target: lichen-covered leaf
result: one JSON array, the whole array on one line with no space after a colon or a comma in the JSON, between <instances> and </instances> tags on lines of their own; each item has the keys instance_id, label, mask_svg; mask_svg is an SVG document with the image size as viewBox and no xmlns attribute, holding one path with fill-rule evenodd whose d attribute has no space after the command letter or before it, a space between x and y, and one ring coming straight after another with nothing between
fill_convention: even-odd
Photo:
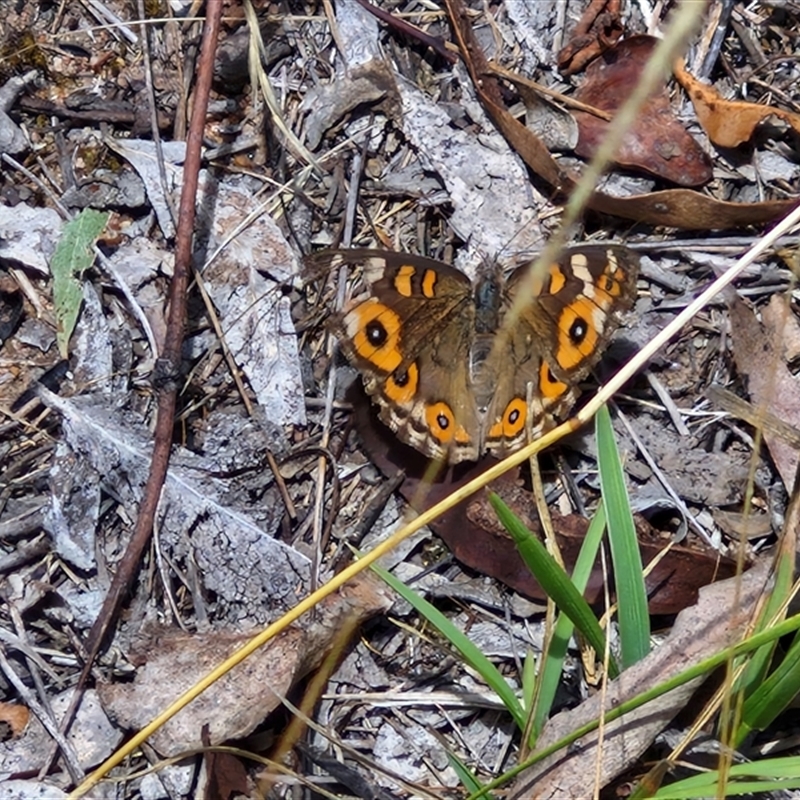
<instances>
[{"instance_id":1,"label":"lichen-covered leaf","mask_svg":"<svg viewBox=\"0 0 800 800\"><path fill-rule=\"evenodd\" d=\"M81 275L94 262L93 246L105 227L109 214L86 208L73 220L65 225L63 233L51 260L51 269L53 276L53 295L57 325L57 342L62 358L68 358L68 343L78 318L82 300Z\"/></svg>"}]
</instances>

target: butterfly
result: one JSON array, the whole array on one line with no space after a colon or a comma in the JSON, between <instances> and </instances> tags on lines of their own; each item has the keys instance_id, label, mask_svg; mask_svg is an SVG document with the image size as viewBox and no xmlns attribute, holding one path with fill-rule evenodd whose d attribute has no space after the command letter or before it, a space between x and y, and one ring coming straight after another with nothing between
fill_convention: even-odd
<instances>
[{"instance_id":1,"label":"butterfly","mask_svg":"<svg viewBox=\"0 0 800 800\"><path fill-rule=\"evenodd\" d=\"M487 451L499 458L513 452L552 427L555 420L568 412L579 394L579 383L600 357L623 314L635 301L638 257L622 246L598 244L569 248L545 270L544 277L531 283L529 263L521 265L505 279L499 265L486 265L474 282L452 265L419 256L371 249L327 250L310 257L316 265L362 267L367 290L332 318L331 326L347 359L360 371L366 391L378 408L380 418L403 441L429 457L451 463L477 460ZM523 292L519 315L512 321L508 312Z\"/></svg>"}]
</instances>

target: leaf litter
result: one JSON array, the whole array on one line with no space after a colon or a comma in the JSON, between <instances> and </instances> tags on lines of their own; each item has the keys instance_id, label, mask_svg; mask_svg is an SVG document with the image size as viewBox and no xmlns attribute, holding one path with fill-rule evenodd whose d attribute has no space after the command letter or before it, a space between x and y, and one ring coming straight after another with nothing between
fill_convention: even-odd
<instances>
[{"instance_id":1,"label":"leaf litter","mask_svg":"<svg viewBox=\"0 0 800 800\"><path fill-rule=\"evenodd\" d=\"M256 627L276 618L347 559L345 544L381 492L355 441L344 442L343 414L325 415L328 352L320 325L332 293L298 283L299 262L310 246L347 241L454 257L469 272L486 256L522 253L540 245L555 228L560 197L582 165L572 152L557 158L483 103L462 63L427 53L354 2L337 3L335 41L324 17L283 16L261 20L271 28L266 59L285 120L322 169L306 170L254 105L244 64L226 60L206 129L217 154L201 178L195 264L209 301L192 289L175 447L159 505L152 549L99 667L98 694L122 731L141 727ZM128 12L113 9L125 24L86 35L82 9L68 8L60 22L74 49L43 49L39 73L5 112L13 140L25 133L48 163L5 161L0 187L0 296L10 312L0 350L0 530L10 566L1 633L12 665L27 677L37 669L16 635L22 633L41 649L48 667L69 673L77 666L73 641L86 636L125 550L148 473L154 403L151 378L165 335L178 195L183 182L185 99L175 66L189 48L188 32L172 21L150 25L159 129L162 153L151 143L142 65L129 55L141 45L141 29ZM587 216L583 236L629 236L671 280L647 281L620 345L638 346L711 277L710 252L741 253L742 237L709 233L774 219L795 202L792 139L762 123L769 117L793 125L789 106L720 101L752 76L750 69L714 72L714 85L700 88L691 68L676 71L710 140L725 147L753 139L755 165L771 180L762 199L746 154L718 150L682 127L691 107L679 95L660 100L674 127L656 147L669 168L693 143L713 160L715 183L704 194L666 184L669 173L651 169L636 196L611 197L618 175L590 203L595 212L641 222L637 229ZM751 274L741 288L756 293L754 310L737 301L709 308L652 365L690 434L671 429L648 384L635 379L624 402L638 437L679 497L732 556L740 543L726 538L743 506L752 438L746 424L721 418L704 397L712 383L727 384L783 421L797 426L794 362L780 345L796 327L796 306L765 299L794 285L772 265L776 280L764 289ZM316 713L371 783L398 791L411 779L422 792L453 781L437 737L460 730L448 745L486 779L497 764L513 765L515 736L505 721L468 703L476 686L436 642L422 641L385 621L370 625L332 678ZM334 643L343 617L360 621L387 608L385 595L367 581L292 629L150 741L161 755L250 733ZM446 608L469 607L457 620L501 660L512 682L526 647L540 648L542 629L528 604L508 591L477 591L486 578L453 564L422 536L394 568L409 576L444 558L437 580L420 583ZM507 3L494 16L471 19L478 46L512 71L521 67L560 94L582 82L586 102L599 92L589 77L559 77L551 68L571 32L558 34L555 5ZM53 254L64 239L56 202L110 216L100 244L105 259L77 275L71 292L80 303L66 369L59 361ZM758 490L779 520L797 462L797 451L769 432L757 471ZM617 3L585 43L572 40L571 52L624 52L646 28L636 4ZM566 455L571 478L546 471L548 495L568 513L574 510L563 487L572 479L590 507L596 498L592 445L579 437ZM771 76L788 92L796 19L749 18L777 66ZM8 31L37 30L49 44L60 44L51 10L5 3ZM633 493L664 497L663 487L620 428ZM398 450L358 422L365 449L382 470ZM573 706L591 694L572 652L563 694ZM447 691L465 707L443 713L413 699L414 689ZM454 40L441 14L425 10L413 21L441 42ZM674 258L665 248L663 224L697 231ZM441 522L438 530L458 556L464 540L463 516ZM371 534L379 537L398 523L403 512L392 497ZM610 782L656 734L643 728L640 742L603 775ZM567 776L594 774L589 750L568 760ZM726 64L746 50L734 25L723 42ZM753 122L724 139L717 133L738 109ZM472 505L470 543L488 535L484 512ZM502 570L512 570L516 553L488 538ZM654 548L673 533L674 519L653 521ZM134 778L130 791L157 797L162 784ZM374 699L374 691L408 699L402 712ZM247 29L230 20L219 53ZM674 585L688 600L708 578ZM70 122L56 133L34 115ZM714 610L720 611L733 595L723 583ZM707 624L721 635L728 619L721 613ZM145 187L146 202L129 190L133 176ZM563 536L579 538L574 524L558 521ZM706 179L688 181L679 165L676 184L696 186ZM570 3L568 19L578 19L586 4ZM46 758L44 743L33 748L37 768ZM308 741L326 752L327 740L317 732ZM116 734L89 761L106 758ZM356 691L344 704L335 699L347 685ZM662 659L684 647L666 640ZM775 520L760 535L766 542L777 533ZM46 531L49 551L31 546ZM418 625L407 607L393 610ZM51 678L44 696L62 688Z\"/></svg>"}]
</instances>

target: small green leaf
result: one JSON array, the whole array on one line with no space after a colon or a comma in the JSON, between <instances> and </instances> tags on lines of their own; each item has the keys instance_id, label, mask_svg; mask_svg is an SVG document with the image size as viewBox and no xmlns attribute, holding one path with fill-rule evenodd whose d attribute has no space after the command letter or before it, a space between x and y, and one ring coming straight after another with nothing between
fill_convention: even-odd
<instances>
[{"instance_id":1,"label":"small green leaf","mask_svg":"<svg viewBox=\"0 0 800 800\"><path fill-rule=\"evenodd\" d=\"M83 272L91 266L94 261L93 247L105 227L109 214L85 208L76 218L65 225L62 235L51 260L51 269L53 276L53 296L57 327L57 342L62 358L67 358L69 341L78 318L83 297L81 278Z\"/></svg>"}]
</instances>

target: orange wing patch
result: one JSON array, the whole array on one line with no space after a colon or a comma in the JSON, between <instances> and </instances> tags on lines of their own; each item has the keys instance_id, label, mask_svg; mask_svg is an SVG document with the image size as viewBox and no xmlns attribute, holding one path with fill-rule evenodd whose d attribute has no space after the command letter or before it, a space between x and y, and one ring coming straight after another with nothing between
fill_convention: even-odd
<instances>
[{"instance_id":1,"label":"orange wing patch","mask_svg":"<svg viewBox=\"0 0 800 800\"><path fill-rule=\"evenodd\" d=\"M585 297L581 297L563 309L558 321L558 342L556 354L556 359L560 367L567 370L575 368L595 351L598 343L599 333L595 319L596 303Z\"/></svg>"},{"instance_id":2,"label":"orange wing patch","mask_svg":"<svg viewBox=\"0 0 800 800\"><path fill-rule=\"evenodd\" d=\"M357 356L367 361L377 369L387 373L393 372L402 364L402 355L399 349L401 322L397 313L375 299L371 298L352 309L345 317L346 332L352 341L353 348Z\"/></svg>"},{"instance_id":3,"label":"orange wing patch","mask_svg":"<svg viewBox=\"0 0 800 800\"><path fill-rule=\"evenodd\" d=\"M566 393L569 388L567 384L557 379L553 374L548 364L544 361L541 365L539 375L539 390L544 399L554 401Z\"/></svg>"},{"instance_id":4,"label":"orange wing patch","mask_svg":"<svg viewBox=\"0 0 800 800\"><path fill-rule=\"evenodd\" d=\"M411 364L408 369L401 372L396 371L388 376L383 388L383 392L388 399L400 405L406 405L412 401L417 391L419 383L419 373L416 364Z\"/></svg>"},{"instance_id":5,"label":"orange wing patch","mask_svg":"<svg viewBox=\"0 0 800 800\"><path fill-rule=\"evenodd\" d=\"M558 263L554 263L549 267L550 284L549 289L550 293L555 294L559 293L564 287L566 283L566 277L561 267Z\"/></svg>"},{"instance_id":6,"label":"orange wing patch","mask_svg":"<svg viewBox=\"0 0 800 800\"><path fill-rule=\"evenodd\" d=\"M417 270L411 265L403 265L398 271L394 279L394 286L398 293L405 297L410 297L412 294L412 287L411 280Z\"/></svg>"},{"instance_id":7,"label":"orange wing patch","mask_svg":"<svg viewBox=\"0 0 800 800\"><path fill-rule=\"evenodd\" d=\"M423 295L427 298L433 298L435 295L435 289L438 278L438 275L435 270L427 269L424 274L422 281L422 287Z\"/></svg>"}]
</instances>

